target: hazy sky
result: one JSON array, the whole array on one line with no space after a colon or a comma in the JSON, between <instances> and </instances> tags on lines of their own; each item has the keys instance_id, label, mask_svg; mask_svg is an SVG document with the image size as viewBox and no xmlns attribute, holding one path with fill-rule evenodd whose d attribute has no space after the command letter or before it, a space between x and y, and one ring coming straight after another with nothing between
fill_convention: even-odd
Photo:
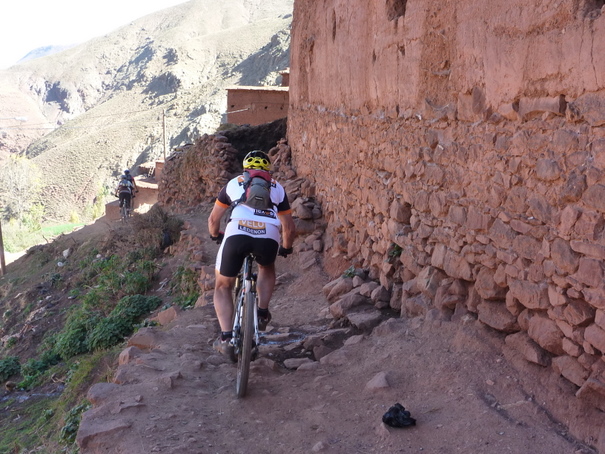
<instances>
[{"instance_id":1,"label":"hazy sky","mask_svg":"<svg viewBox=\"0 0 605 454\"><path fill-rule=\"evenodd\" d=\"M186 2L188 0L104 0L100 2L77 0L2 0L0 11L1 22L0 27L0 69L4 69L14 64L32 50L49 45L63 45L78 44L95 37L104 35L136 19L156 11Z\"/></svg>"}]
</instances>

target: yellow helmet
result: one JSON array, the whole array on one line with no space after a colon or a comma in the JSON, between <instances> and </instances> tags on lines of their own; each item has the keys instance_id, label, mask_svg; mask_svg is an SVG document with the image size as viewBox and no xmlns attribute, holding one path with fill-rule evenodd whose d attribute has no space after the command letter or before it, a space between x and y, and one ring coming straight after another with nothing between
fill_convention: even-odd
<instances>
[{"instance_id":1,"label":"yellow helmet","mask_svg":"<svg viewBox=\"0 0 605 454\"><path fill-rule=\"evenodd\" d=\"M265 152L259 150L255 150L248 153L245 157L243 161L243 169L253 169L269 171L271 167L271 163L269 157Z\"/></svg>"}]
</instances>

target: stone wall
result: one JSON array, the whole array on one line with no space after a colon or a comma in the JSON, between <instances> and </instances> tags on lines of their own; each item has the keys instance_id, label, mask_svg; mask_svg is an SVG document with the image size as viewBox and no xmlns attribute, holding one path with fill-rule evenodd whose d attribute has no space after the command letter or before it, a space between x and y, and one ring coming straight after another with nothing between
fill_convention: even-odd
<instances>
[{"instance_id":1,"label":"stone wall","mask_svg":"<svg viewBox=\"0 0 605 454\"><path fill-rule=\"evenodd\" d=\"M178 212L190 211L197 208L202 204L213 202L222 187L233 177L241 172L243 159L249 151L257 149L276 154L279 142L285 145L286 119L279 119L270 123L254 126L246 125L218 132L214 134L205 134L197 139L194 144L189 144L180 148L168 157L161 170L158 185L158 202L165 208Z\"/></svg>"},{"instance_id":2,"label":"stone wall","mask_svg":"<svg viewBox=\"0 0 605 454\"><path fill-rule=\"evenodd\" d=\"M213 201L220 190L235 174L238 166L237 161L238 151L230 144L228 139L222 134L210 135L205 134L192 145L185 146L181 151L176 151L167 158L163 168L159 184L158 203L164 207L179 212L192 210L201 204Z\"/></svg>"},{"instance_id":3,"label":"stone wall","mask_svg":"<svg viewBox=\"0 0 605 454\"><path fill-rule=\"evenodd\" d=\"M507 335L507 343L529 362L550 368L573 384L578 398L605 412L605 286L603 261L605 252L605 18L601 14L602 1L520 2L465 2L325 0L320 8L300 0L295 3L292 37L288 139L297 173L312 182L328 223L327 256L341 255L355 265L365 268L392 293L391 306L406 315L446 319L472 317ZM592 429L605 449L605 432L598 436L598 423ZM571 424L576 436L586 434L584 428Z\"/></svg>"}]
</instances>

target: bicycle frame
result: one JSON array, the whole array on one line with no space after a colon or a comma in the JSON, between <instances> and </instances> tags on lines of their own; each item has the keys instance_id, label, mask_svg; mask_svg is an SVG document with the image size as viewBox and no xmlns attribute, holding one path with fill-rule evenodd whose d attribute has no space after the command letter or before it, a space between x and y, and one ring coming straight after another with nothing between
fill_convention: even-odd
<instances>
[{"instance_id":1,"label":"bicycle frame","mask_svg":"<svg viewBox=\"0 0 605 454\"><path fill-rule=\"evenodd\" d=\"M122 206L121 208L120 206L120 215L122 222L127 222L131 215L131 210L132 200L124 199Z\"/></svg>"},{"instance_id":2,"label":"bicycle frame","mask_svg":"<svg viewBox=\"0 0 605 454\"><path fill-rule=\"evenodd\" d=\"M130 216L130 204L125 200L123 205L121 208L121 218L123 222L126 222Z\"/></svg>"},{"instance_id":3,"label":"bicycle frame","mask_svg":"<svg viewBox=\"0 0 605 454\"><path fill-rule=\"evenodd\" d=\"M235 301L235 309L232 333L232 341L238 364L237 371L236 390L238 397L244 397L246 393L249 373L250 362L254 360L258 352L259 338L257 308L257 304L256 281L257 277L253 270L254 257L251 253L245 259L239 275L238 275L234 289Z\"/></svg>"}]
</instances>

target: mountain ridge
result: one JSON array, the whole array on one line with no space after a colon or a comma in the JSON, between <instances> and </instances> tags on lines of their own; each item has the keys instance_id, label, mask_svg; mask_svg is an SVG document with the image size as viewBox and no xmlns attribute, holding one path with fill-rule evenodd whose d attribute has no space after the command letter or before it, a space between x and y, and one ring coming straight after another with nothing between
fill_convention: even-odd
<instances>
[{"instance_id":1,"label":"mountain ridge","mask_svg":"<svg viewBox=\"0 0 605 454\"><path fill-rule=\"evenodd\" d=\"M26 54L20 59L15 64L21 64L26 62L32 60L57 53L71 48L78 44L64 45L54 45L52 44L43 46L33 49Z\"/></svg>"},{"instance_id":2,"label":"mountain ridge","mask_svg":"<svg viewBox=\"0 0 605 454\"><path fill-rule=\"evenodd\" d=\"M0 150L6 155L10 152L23 152L44 174L39 200L46 208L46 218L62 220L78 215L86 217L94 201L112 191L115 179L124 168L136 168L139 164L159 158L164 154L162 122L165 111L168 147L173 147L215 130L220 124L226 111L226 86L239 84L241 80L250 85L277 85L279 73L289 66L289 33L293 0L274 0L267 2L229 0L217 6L207 0L192 1L145 16L106 35L53 55L29 61L0 72L0 117L28 116L28 124L6 130L0 140Z\"/></svg>"}]
</instances>

